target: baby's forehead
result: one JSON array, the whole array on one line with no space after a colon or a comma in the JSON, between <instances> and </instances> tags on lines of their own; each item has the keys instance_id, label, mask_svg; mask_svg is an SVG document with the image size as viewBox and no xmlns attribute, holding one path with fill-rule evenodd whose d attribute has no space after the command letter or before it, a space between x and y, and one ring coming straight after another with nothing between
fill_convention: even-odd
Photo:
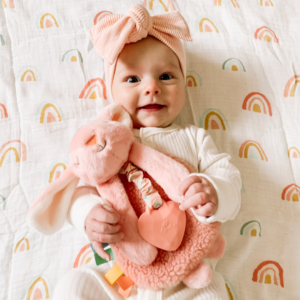
<instances>
[{"instance_id":1,"label":"baby's forehead","mask_svg":"<svg viewBox=\"0 0 300 300\"><path fill-rule=\"evenodd\" d=\"M161 42L156 39L149 37L135 43L127 44L119 55L117 63L119 71L123 69L134 68L142 66L146 68L148 66L160 68L167 68L180 69L180 65L179 60L176 54L167 46Z\"/></svg>"}]
</instances>

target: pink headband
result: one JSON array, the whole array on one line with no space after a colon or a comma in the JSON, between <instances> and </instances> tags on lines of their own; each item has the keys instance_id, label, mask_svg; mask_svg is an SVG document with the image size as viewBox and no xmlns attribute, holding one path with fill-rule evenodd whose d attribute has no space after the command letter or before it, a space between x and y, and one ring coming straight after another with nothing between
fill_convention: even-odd
<instances>
[{"instance_id":1,"label":"pink headband","mask_svg":"<svg viewBox=\"0 0 300 300\"><path fill-rule=\"evenodd\" d=\"M186 63L184 50L180 39L188 41L192 41L188 26L184 19L178 11L174 11L158 15L151 17L146 8L138 4L133 4L129 9L126 16L122 15L111 15L107 16L101 20L93 27L89 31L96 50L99 55L105 59L105 74L106 86L111 97L112 97L111 90L117 59L126 44L136 42L150 35L161 41L171 49L178 57L183 75L186 76Z\"/></svg>"}]
</instances>

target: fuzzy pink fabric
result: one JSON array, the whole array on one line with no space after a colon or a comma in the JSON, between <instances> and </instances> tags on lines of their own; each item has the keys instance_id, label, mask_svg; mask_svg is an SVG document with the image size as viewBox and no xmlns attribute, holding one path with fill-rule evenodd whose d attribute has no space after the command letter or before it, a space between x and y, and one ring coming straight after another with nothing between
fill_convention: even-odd
<instances>
[{"instance_id":1,"label":"fuzzy pink fabric","mask_svg":"<svg viewBox=\"0 0 300 300\"><path fill-rule=\"evenodd\" d=\"M200 223L190 210L186 211L187 221L185 234L181 245L175 252L168 252L158 248L158 253L154 261L148 265L140 265L133 262L124 253L124 248L122 244L111 244L117 262L126 275L129 275L139 287L155 290L177 285L183 280L189 287L200 288L209 284L211 279L211 272L210 267L203 262L203 258L220 258L224 252L225 244L224 238L219 232L221 224L218 222L207 225ZM99 186L99 191L103 197L110 201L114 208L120 212L120 207L124 207L122 201L126 202L127 195L130 200L131 204L138 217L145 211L145 204L140 191L134 183L129 183L124 175L118 175L124 186L118 185L119 192L122 196L116 197L112 193L111 186L104 188ZM162 175L165 171L168 175L166 180L176 185L176 181L171 178L180 178L180 168L183 167L182 172L185 168L183 165L176 163L170 158L165 156L166 160L161 159L161 152L157 160L153 160L153 156L141 156L145 159L139 162L145 167L152 166L150 172L160 179L166 178ZM164 200L170 201L170 199L165 191L148 173L143 167L144 177L150 179L155 189L157 189ZM134 251L135 255L145 256L145 251L134 246L133 240L129 252ZM123 217L121 221L121 228L128 226L128 219L124 215L124 208L123 209ZM142 148L150 151L147 147L134 143L132 152ZM172 188L176 194L178 185ZM177 175L173 173L174 168L178 170ZM177 202L181 202L183 198L177 198ZM125 241L129 236L125 233ZM135 163L140 160L136 158L134 164ZM162 164L164 167L162 171Z\"/></svg>"}]
</instances>

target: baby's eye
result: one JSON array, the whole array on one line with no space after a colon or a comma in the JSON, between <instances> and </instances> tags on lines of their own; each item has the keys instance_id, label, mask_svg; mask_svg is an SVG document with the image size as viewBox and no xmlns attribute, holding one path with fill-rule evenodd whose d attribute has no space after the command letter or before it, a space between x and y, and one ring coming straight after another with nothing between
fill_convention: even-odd
<instances>
[{"instance_id":1,"label":"baby's eye","mask_svg":"<svg viewBox=\"0 0 300 300\"><path fill-rule=\"evenodd\" d=\"M127 82L131 83L135 83L139 81L140 81L138 77L134 76L132 76L128 78L127 81Z\"/></svg>"},{"instance_id":2,"label":"baby's eye","mask_svg":"<svg viewBox=\"0 0 300 300\"><path fill-rule=\"evenodd\" d=\"M159 78L162 80L169 80L173 78L173 76L169 74L164 74Z\"/></svg>"}]
</instances>

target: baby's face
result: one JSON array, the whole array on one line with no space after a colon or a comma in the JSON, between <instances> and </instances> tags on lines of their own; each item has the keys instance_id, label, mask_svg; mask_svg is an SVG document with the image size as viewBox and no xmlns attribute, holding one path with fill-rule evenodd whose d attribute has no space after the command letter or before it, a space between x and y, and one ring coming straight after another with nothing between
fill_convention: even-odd
<instances>
[{"instance_id":1,"label":"baby's face","mask_svg":"<svg viewBox=\"0 0 300 300\"><path fill-rule=\"evenodd\" d=\"M112 94L114 102L123 105L130 115L133 121L134 128L147 127L165 127L171 124L174 119L180 112L184 106L185 98L185 79L182 74L178 58L170 48L154 38L150 36L136 43L126 45L120 54L117 63L112 86Z\"/></svg>"}]
</instances>

